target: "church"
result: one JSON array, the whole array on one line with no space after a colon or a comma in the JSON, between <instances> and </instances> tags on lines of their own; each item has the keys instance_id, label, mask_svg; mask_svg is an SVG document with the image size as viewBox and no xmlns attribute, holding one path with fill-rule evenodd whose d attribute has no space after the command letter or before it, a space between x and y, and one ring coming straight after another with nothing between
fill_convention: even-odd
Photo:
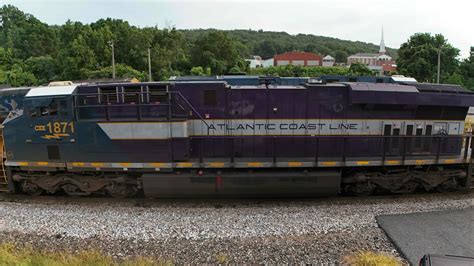
<instances>
[{"instance_id":1,"label":"church","mask_svg":"<svg viewBox=\"0 0 474 266\"><path fill-rule=\"evenodd\" d=\"M372 70L377 72L381 74L388 73L392 71L396 71L396 65L394 60L392 60L392 57L386 54L386 50L384 40L384 34L382 29L380 46L379 53L359 53L352 55L347 58L347 64L350 65L354 63L361 63L366 65Z\"/></svg>"}]
</instances>

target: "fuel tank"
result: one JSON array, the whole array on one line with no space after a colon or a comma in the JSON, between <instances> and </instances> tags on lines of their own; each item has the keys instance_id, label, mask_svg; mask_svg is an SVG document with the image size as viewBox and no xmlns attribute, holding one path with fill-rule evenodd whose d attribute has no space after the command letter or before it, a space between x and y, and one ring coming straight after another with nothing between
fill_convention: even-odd
<instances>
[{"instance_id":1,"label":"fuel tank","mask_svg":"<svg viewBox=\"0 0 474 266\"><path fill-rule=\"evenodd\" d=\"M324 171L290 172L274 171L276 172L230 172L218 174L213 173L205 174L175 173L143 174L142 181L145 196L153 198L197 198L228 197L232 198L243 197L323 197L335 195L339 193L341 178L341 171L335 171L328 170Z\"/></svg>"}]
</instances>

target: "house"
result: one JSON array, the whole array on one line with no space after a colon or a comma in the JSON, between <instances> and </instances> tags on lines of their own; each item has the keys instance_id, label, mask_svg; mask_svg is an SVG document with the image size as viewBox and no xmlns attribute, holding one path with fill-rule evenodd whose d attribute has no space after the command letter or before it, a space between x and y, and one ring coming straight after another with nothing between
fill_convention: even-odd
<instances>
[{"instance_id":1,"label":"house","mask_svg":"<svg viewBox=\"0 0 474 266\"><path fill-rule=\"evenodd\" d=\"M270 59L263 60L262 63L262 67L269 67L274 66L274 58L268 58Z\"/></svg>"},{"instance_id":2,"label":"house","mask_svg":"<svg viewBox=\"0 0 474 266\"><path fill-rule=\"evenodd\" d=\"M379 51L379 53L359 53L352 55L347 58L347 64L350 65L354 63L361 63L367 65L369 69L380 73L381 74L387 72L396 71L396 64L392 57L386 54L386 51L384 41L383 29L382 28L381 41Z\"/></svg>"},{"instance_id":3,"label":"house","mask_svg":"<svg viewBox=\"0 0 474 266\"><path fill-rule=\"evenodd\" d=\"M249 66L250 68L254 68L263 67L263 61L261 57L256 55L254 55L252 59L245 59L245 61L249 62Z\"/></svg>"},{"instance_id":4,"label":"house","mask_svg":"<svg viewBox=\"0 0 474 266\"><path fill-rule=\"evenodd\" d=\"M322 66L334 66L335 62L335 58L331 57L333 56L327 55L322 59Z\"/></svg>"},{"instance_id":5,"label":"house","mask_svg":"<svg viewBox=\"0 0 474 266\"><path fill-rule=\"evenodd\" d=\"M267 59L263 59L259 56L255 55L252 59L245 59L248 63L249 61L249 67L251 68L255 68L264 67L262 68L273 66L274 64L274 60L273 58Z\"/></svg>"},{"instance_id":6,"label":"house","mask_svg":"<svg viewBox=\"0 0 474 266\"><path fill-rule=\"evenodd\" d=\"M288 52L274 56L274 66L290 65L301 66L318 66L322 65L322 61L321 56L314 53L308 52L300 52L294 51L292 52Z\"/></svg>"}]
</instances>

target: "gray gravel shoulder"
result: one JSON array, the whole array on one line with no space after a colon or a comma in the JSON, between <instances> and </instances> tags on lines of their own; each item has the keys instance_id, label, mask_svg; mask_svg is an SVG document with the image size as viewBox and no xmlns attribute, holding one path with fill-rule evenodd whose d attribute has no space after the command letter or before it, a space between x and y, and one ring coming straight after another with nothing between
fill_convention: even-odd
<instances>
[{"instance_id":1,"label":"gray gravel shoulder","mask_svg":"<svg viewBox=\"0 0 474 266\"><path fill-rule=\"evenodd\" d=\"M140 255L149 255L170 259L179 263L199 263L216 261L216 256L238 263L267 262L297 263L320 262L335 263L347 252L363 249L385 251L397 254L393 246L377 225L375 217L382 214L394 214L469 208L474 206L474 193L415 195L405 197L376 197L360 199L342 198L299 200L179 200L173 201L133 200L121 201L98 199L67 199L46 197L35 201L13 198L0 198L0 233L4 235L0 241L12 241L20 244L19 239L30 239L32 245L47 248L91 247L106 251L118 257Z\"/></svg>"}]
</instances>

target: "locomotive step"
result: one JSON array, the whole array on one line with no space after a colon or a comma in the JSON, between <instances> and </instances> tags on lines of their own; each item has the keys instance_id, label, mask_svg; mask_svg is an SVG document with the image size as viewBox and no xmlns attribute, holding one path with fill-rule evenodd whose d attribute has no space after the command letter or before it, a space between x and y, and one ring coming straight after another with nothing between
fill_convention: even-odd
<instances>
[{"instance_id":1,"label":"locomotive step","mask_svg":"<svg viewBox=\"0 0 474 266\"><path fill-rule=\"evenodd\" d=\"M7 192L9 191L8 186L8 184L4 182L0 182L0 192Z\"/></svg>"}]
</instances>

